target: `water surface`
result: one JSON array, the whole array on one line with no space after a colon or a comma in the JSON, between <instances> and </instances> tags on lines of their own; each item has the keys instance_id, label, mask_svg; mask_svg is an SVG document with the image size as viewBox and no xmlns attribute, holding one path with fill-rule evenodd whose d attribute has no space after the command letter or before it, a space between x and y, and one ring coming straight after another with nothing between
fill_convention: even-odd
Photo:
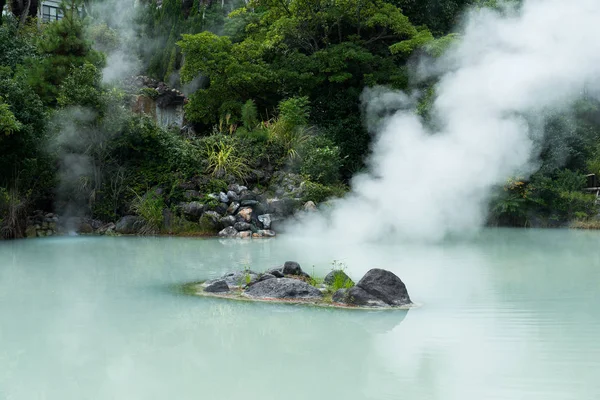
<instances>
[{"instance_id":1,"label":"water surface","mask_svg":"<svg viewBox=\"0 0 600 400\"><path fill-rule=\"evenodd\" d=\"M0 400L165 399L288 399L517 400L592 400L600 398L600 233L551 230L486 230L471 241L432 246L391 243L358 247L287 240L226 241L176 238L50 238L0 243ZM407 311L367 312L232 301L185 296L172 289L183 282L217 277L229 270L249 265L258 270L297 259L309 273L326 274L333 258L344 262L355 279L372 267L390 268L405 281L412 299L423 306Z\"/></svg>"}]
</instances>

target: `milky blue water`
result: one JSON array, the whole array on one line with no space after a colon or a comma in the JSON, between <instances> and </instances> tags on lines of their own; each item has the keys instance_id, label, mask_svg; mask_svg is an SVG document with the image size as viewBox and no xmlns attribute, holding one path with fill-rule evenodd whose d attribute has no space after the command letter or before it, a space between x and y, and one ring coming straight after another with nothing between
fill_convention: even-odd
<instances>
[{"instance_id":1,"label":"milky blue water","mask_svg":"<svg viewBox=\"0 0 600 400\"><path fill-rule=\"evenodd\" d=\"M276 399L529 400L600 400L600 233L559 230L486 230L473 240L429 246L397 243L357 246L306 242L279 237L274 240L232 241L176 238L48 238L0 243L0 400L162 399ZM333 259L341 260L355 279L372 267L387 268L401 276L418 308L407 311L368 312L242 302L185 296L174 289L180 283L217 277L227 271L249 265L258 270L296 259L310 273L326 274Z\"/></svg>"}]
</instances>

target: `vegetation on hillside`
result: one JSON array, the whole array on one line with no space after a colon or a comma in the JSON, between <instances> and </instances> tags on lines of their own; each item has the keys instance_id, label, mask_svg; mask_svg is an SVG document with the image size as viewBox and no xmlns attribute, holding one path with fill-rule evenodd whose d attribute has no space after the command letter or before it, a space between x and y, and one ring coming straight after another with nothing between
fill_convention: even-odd
<instances>
[{"instance_id":1,"label":"vegetation on hillside","mask_svg":"<svg viewBox=\"0 0 600 400\"><path fill-rule=\"evenodd\" d=\"M70 0L62 5L63 20L43 25L21 8L3 14L0 27L0 236L23 237L27 212L37 209L62 213L72 208L89 217L111 222L132 211L146 218L148 232L161 231L162 212L185 200L185 183L194 180L208 193L225 189L228 183L243 182L268 188L263 176L281 170L300 174L305 181L304 199L318 202L343 194L352 175L363 169L372 139L362 120L360 97L365 87L380 85L401 90L412 88L409 65L416 56L438 57L453 40L460 40L453 30L466 6L495 6L493 1L445 0L350 0L342 2L252 0L248 2L228 1L170 0L142 2L132 39L98 17L94 7L103 0ZM586 173L600 173L600 137L599 104L583 97L569 115L558 115L547 122L539 149L542 160L539 171L526 181L516 177L498 190L489 209L491 224L526 226L542 221L549 224L588 219L597 213L594 196L583 193ZM159 79L190 94L185 116L194 129L192 135L159 127L151 117L132 113L132 93L102 82L102 69L106 65L107 53L124 44L142 60L143 70L133 71ZM433 82L424 82L418 87L424 93L418 110L427 121Z\"/></svg>"}]
</instances>

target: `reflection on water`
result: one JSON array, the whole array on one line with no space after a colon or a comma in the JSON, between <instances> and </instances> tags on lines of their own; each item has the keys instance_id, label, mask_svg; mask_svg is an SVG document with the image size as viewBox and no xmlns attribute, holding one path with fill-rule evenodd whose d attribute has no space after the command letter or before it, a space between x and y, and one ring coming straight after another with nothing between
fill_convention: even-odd
<instances>
[{"instance_id":1,"label":"reflection on water","mask_svg":"<svg viewBox=\"0 0 600 400\"><path fill-rule=\"evenodd\" d=\"M386 244L349 248L337 243L319 244L280 239L265 241L228 241L164 238L56 238L0 243L0 399L64 400L97 399L234 399L365 399L442 400L521 399L600 399L600 312L600 253L595 251L600 235L596 232L489 230L471 241L434 246ZM387 268L397 273L406 283L412 299L423 306L409 311L367 312L275 304L238 302L186 296L169 290L174 284L217 277L230 269L250 265L259 270L296 258L308 272L326 273L333 258L344 262L355 279L372 267Z\"/></svg>"}]
</instances>

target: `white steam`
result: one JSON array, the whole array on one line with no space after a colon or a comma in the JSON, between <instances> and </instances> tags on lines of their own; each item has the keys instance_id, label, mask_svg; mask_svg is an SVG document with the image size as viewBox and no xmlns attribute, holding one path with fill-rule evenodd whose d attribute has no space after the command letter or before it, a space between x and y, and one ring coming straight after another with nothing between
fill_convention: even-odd
<instances>
[{"instance_id":1,"label":"white steam","mask_svg":"<svg viewBox=\"0 0 600 400\"><path fill-rule=\"evenodd\" d=\"M136 0L105 0L93 4L92 12L95 18L106 23L110 27L119 33L119 46L115 49L107 54L106 66L103 70L103 80L105 83L114 84L119 82L138 73L141 69L142 64L136 52L136 46L139 39L137 36L139 28L136 19L141 7Z\"/></svg>"},{"instance_id":2,"label":"white steam","mask_svg":"<svg viewBox=\"0 0 600 400\"><path fill-rule=\"evenodd\" d=\"M407 94L390 92L377 88L365 91L363 98L368 115L392 109L397 111L380 123L369 163L369 172L354 178L350 195L335 205L328 218L315 216L306 221L312 235L323 230L332 239L355 241L379 239L391 234L418 240L439 240L449 236L473 232L485 222L487 206L492 189L514 175L526 176L535 171L537 163L536 141L540 140L539 122L552 113L564 111L584 93L597 94L600 87L600 0L529 0L518 10L507 10L503 13L487 9L473 10L468 14L462 39L433 65L426 65L423 71L437 71L440 75L433 107L436 131L431 131L414 111L414 102ZM306 225L294 231L306 233Z\"/></svg>"}]
</instances>

